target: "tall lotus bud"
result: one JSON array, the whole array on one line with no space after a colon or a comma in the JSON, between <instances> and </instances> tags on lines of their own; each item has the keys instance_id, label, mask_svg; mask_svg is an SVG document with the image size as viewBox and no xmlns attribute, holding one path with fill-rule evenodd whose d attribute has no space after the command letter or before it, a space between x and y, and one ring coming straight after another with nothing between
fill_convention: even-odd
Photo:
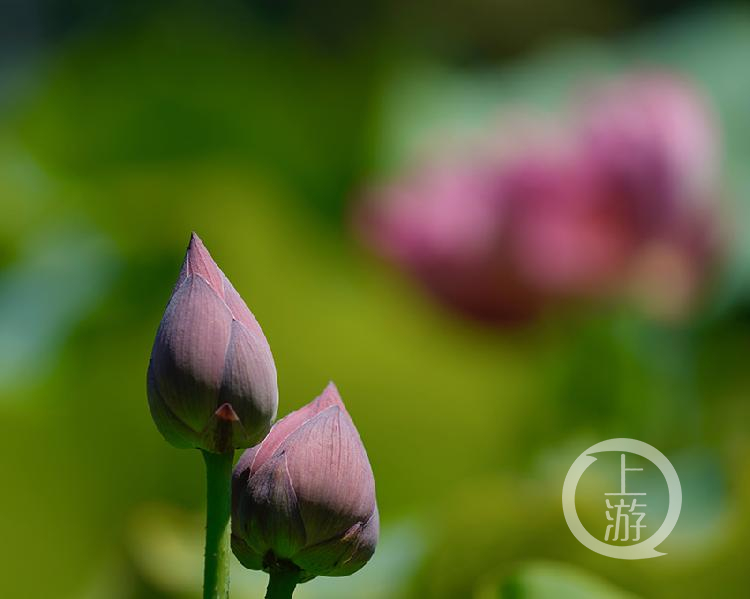
<instances>
[{"instance_id":1,"label":"tall lotus bud","mask_svg":"<svg viewBox=\"0 0 750 599\"><path fill-rule=\"evenodd\" d=\"M152 416L160 432L172 444L179 447L194 447L217 453L254 445L267 433L276 413L278 396L275 366L268 343L258 323L242 299L216 264L198 236L193 233L182 268L156 335L147 375L149 404Z\"/></svg>"},{"instance_id":2,"label":"tall lotus bud","mask_svg":"<svg viewBox=\"0 0 750 599\"><path fill-rule=\"evenodd\" d=\"M246 451L236 466L233 477L232 547L236 556L248 568L272 572L275 568L298 569L299 581L305 581L317 576L345 576L359 570L374 553L379 531L374 479L364 446L335 386L331 383L317 399L279 421L262 443Z\"/></svg>"}]
</instances>

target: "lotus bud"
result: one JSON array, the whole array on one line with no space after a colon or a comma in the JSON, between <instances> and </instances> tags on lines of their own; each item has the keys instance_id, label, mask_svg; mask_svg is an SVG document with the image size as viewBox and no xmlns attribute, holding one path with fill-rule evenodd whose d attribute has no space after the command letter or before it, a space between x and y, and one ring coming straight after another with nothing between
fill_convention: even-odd
<instances>
[{"instance_id":1,"label":"lotus bud","mask_svg":"<svg viewBox=\"0 0 750 599\"><path fill-rule=\"evenodd\" d=\"M147 376L148 399L152 416L160 432L169 442L178 447L193 447L216 453L252 446L264 437L276 415L278 396L275 366L270 348L258 323L242 299L216 264L198 236L193 233L182 268L156 335Z\"/></svg>"},{"instance_id":2,"label":"lotus bud","mask_svg":"<svg viewBox=\"0 0 750 599\"><path fill-rule=\"evenodd\" d=\"M299 581L303 582L317 576L347 576L360 569L374 553L379 531L374 479L364 446L335 386L330 384L322 394L311 403L280 420L261 443L245 452L236 466L233 477L232 548L239 561L248 568L270 572L279 568L297 571Z\"/></svg>"}]
</instances>

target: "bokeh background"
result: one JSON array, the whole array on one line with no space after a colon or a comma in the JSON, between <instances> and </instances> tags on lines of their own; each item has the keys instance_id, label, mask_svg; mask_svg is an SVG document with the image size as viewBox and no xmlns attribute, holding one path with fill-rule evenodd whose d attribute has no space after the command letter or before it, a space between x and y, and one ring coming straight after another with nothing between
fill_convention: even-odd
<instances>
[{"instance_id":1,"label":"bokeh background","mask_svg":"<svg viewBox=\"0 0 750 599\"><path fill-rule=\"evenodd\" d=\"M144 378L152 341L191 231L197 231L262 324L278 365L281 415L311 400L331 378L337 383L364 441L376 473L383 538L373 562L352 578L315 580L299 588L299 598L745 598L750 581L746 551L750 528L750 242L750 8L746 3L606 0L436 0L432 2L293 0L154 2L5 0L0 9L0 597L158 599L198 597L201 577L203 474L198 452L176 450L162 441L148 415ZM601 557L578 544L564 523L559 497L568 466L591 444L613 437L632 437L654 445L673 461L683 484L683 514L660 559L631 562ZM616 460L577 504L592 528L604 523L603 488L618 479ZM234 566L233 598L262 597L264 577Z\"/></svg>"}]
</instances>

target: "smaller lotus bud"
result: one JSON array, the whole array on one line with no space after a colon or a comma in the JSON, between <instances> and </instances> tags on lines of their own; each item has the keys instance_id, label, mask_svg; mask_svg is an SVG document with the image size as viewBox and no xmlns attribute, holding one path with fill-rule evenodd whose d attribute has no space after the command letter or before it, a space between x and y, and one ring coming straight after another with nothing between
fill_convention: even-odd
<instances>
[{"instance_id":1,"label":"smaller lotus bud","mask_svg":"<svg viewBox=\"0 0 750 599\"><path fill-rule=\"evenodd\" d=\"M194 447L222 454L234 448L245 448L257 443L268 432L277 410L277 388L275 364L268 344L258 323L239 295L214 261L198 236L193 233L180 274L156 335L147 376L149 404L153 418L159 430L170 443L179 447Z\"/></svg>"},{"instance_id":2,"label":"smaller lotus bud","mask_svg":"<svg viewBox=\"0 0 750 599\"><path fill-rule=\"evenodd\" d=\"M233 477L232 547L235 554L245 567L272 572L276 568L297 569L300 582L319 576L345 576L359 570L374 553L379 531L374 479L364 446L335 386L330 384L322 394L309 404L279 421L260 444L246 451L236 466Z\"/></svg>"}]
</instances>

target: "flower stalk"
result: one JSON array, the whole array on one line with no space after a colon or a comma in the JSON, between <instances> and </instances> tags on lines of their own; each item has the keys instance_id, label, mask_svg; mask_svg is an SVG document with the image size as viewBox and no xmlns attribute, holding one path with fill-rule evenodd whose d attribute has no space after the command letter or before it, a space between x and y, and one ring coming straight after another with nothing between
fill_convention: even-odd
<instances>
[{"instance_id":1,"label":"flower stalk","mask_svg":"<svg viewBox=\"0 0 750 599\"><path fill-rule=\"evenodd\" d=\"M265 599L291 599L294 591L299 581L299 570L295 569L276 569L271 571Z\"/></svg>"},{"instance_id":2,"label":"flower stalk","mask_svg":"<svg viewBox=\"0 0 750 599\"><path fill-rule=\"evenodd\" d=\"M231 481L234 451L218 454L202 451L206 465L207 493L207 511L203 599L227 599L229 595L229 571L231 551L230 547Z\"/></svg>"}]
</instances>

